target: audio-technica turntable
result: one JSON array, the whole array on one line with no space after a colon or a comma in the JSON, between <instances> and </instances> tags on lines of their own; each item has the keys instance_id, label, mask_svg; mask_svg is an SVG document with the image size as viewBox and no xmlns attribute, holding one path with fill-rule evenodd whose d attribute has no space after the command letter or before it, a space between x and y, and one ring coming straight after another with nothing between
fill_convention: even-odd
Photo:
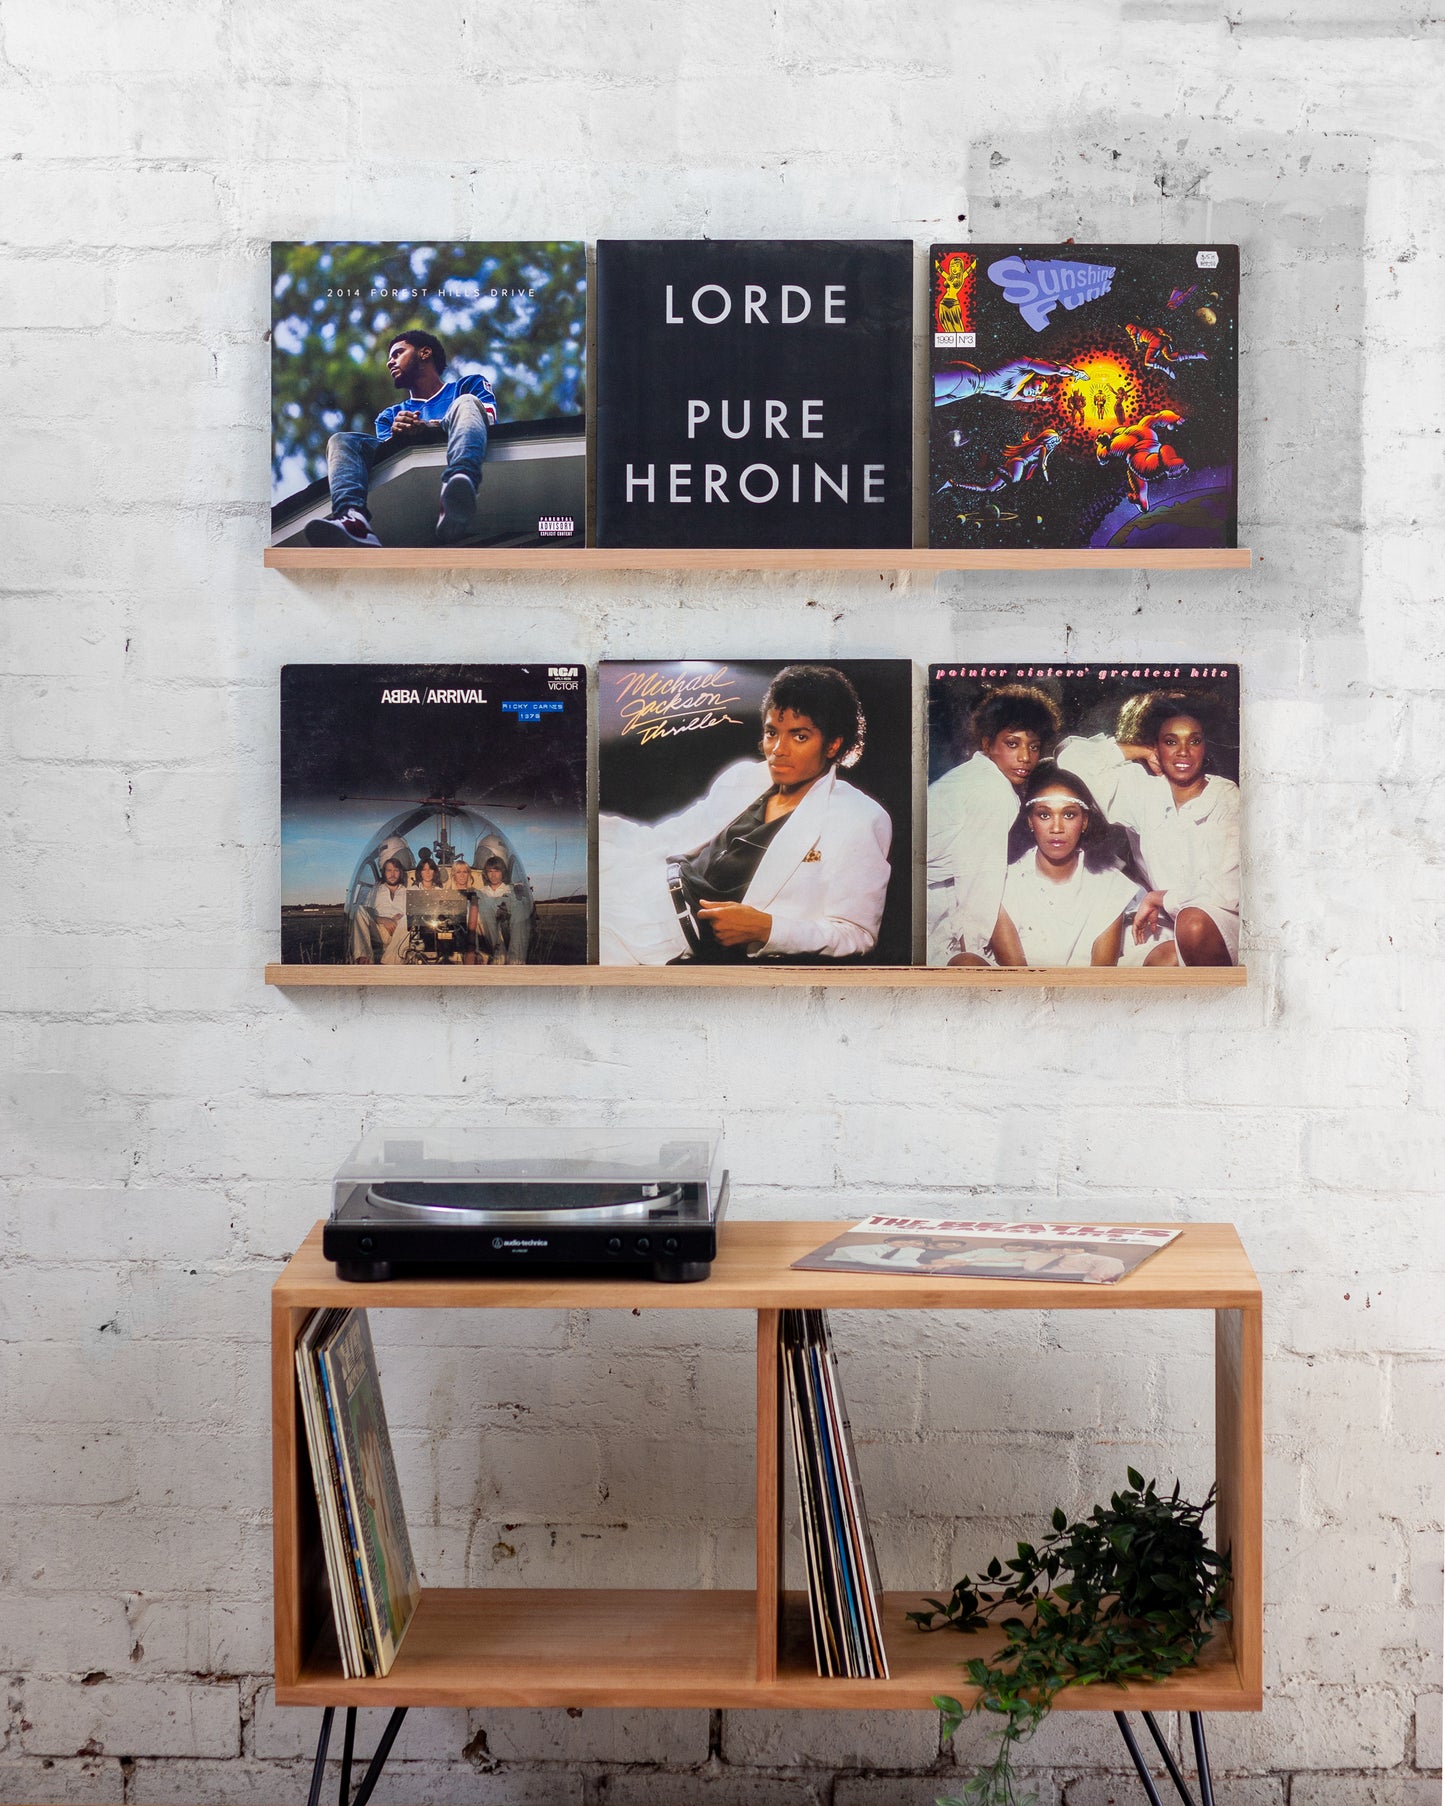
<instances>
[{"instance_id":1,"label":"audio-technica turntable","mask_svg":"<svg viewBox=\"0 0 1445 1806\"><path fill-rule=\"evenodd\" d=\"M507 1128L372 1131L358 1144L334 1178L332 1211L323 1231L323 1251L344 1281L381 1281L406 1274L629 1273L675 1283L705 1279L716 1252L717 1226L725 1210L727 1185L718 1136L706 1130L581 1130Z\"/></svg>"}]
</instances>

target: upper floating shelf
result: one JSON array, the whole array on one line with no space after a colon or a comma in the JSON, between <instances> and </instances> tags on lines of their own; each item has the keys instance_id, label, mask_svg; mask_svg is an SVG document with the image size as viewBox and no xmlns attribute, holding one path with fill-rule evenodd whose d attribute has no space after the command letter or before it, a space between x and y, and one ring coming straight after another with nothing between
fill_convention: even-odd
<instances>
[{"instance_id":1,"label":"upper floating shelf","mask_svg":"<svg viewBox=\"0 0 1445 1806\"><path fill-rule=\"evenodd\" d=\"M614 548L541 547L517 548L430 548L317 549L302 547L267 547L263 559L268 568L294 571L333 570L663 571L682 570L841 571L1057 570L1189 570L1250 568L1253 553L1247 548L1204 548L1173 550L1062 549L953 551L922 548L822 549Z\"/></svg>"}]
</instances>

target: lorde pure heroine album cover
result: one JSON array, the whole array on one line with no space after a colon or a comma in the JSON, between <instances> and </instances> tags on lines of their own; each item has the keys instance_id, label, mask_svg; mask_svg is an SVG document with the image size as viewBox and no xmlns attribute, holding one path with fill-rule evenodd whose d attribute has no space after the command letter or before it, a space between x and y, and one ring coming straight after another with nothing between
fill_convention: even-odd
<instances>
[{"instance_id":1,"label":"lorde pure heroine album cover","mask_svg":"<svg viewBox=\"0 0 1445 1806\"><path fill-rule=\"evenodd\" d=\"M600 545L640 547L897 547L911 544L912 246L905 241L601 241L597 246L597 538Z\"/></svg>"},{"instance_id":2,"label":"lorde pure heroine album cover","mask_svg":"<svg viewBox=\"0 0 1445 1806\"><path fill-rule=\"evenodd\" d=\"M435 966L584 963L586 958L587 839L585 817L587 734L586 674L582 666L469 665L465 666L291 665L282 670L281 753L282 961L286 963Z\"/></svg>"},{"instance_id":3,"label":"lorde pure heroine album cover","mask_svg":"<svg viewBox=\"0 0 1445 1806\"><path fill-rule=\"evenodd\" d=\"M586 494L586 263L583 243L428 243L274 243L272 247L272 544L352 549L387 546L584 544Z\"/></svg>"},{"instance_id":4,"label":"lorde pure heroine album cover","mask_svg":"<svg viewBox=\"0 0 1445 1806\"><path fill-rule=\"evenodd\" d=\"M1058 966L1226 966L1239 962L1240 909L1239 667L1232 665L949 665L931 666L927 816L927 957L929 965Z\"/></svg>"},{"instance_id":5,"label":"lorde pure heroine album cover","mask_svg":"<svg viewBox=\"0 0 1445 1806\"><path fill-rule=\"evenodd\" d=\"M906 660L822 660L798 663L693 661L605 662L599 671L599 957L603 964L743 963L754 960L799 964L910 962L910 819L911 663Z\"/></svg>"},{"instance_id":6,"label":"lorde pure heroine album cover","mask_svg":"<svg viewBox=\"0 0 1445 1806\"><path fill-rule=\"evenodd\" d=\"M1041 547L1150 549L1237 545L1237 360L1239 257L1237 246L1148 246L977 245L932 247L931 340L930 545L936 548Z\"/></svg>"}]
</instances>

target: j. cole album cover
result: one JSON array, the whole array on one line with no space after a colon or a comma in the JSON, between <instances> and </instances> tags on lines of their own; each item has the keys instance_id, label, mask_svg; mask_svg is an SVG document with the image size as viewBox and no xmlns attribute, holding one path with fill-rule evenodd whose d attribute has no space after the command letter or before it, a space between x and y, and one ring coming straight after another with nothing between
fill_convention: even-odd
<instances>
[{"instance_id":1,"label":"j. cole album cover","mask_svg":"<svg viewBox=\"0 0 1445 1806\"><path fill-rule=\"evenodd\" d=\"M388 546L584 544L586 495L586 258L582 242L273 243L272 248L272 544L359 549Z\"/></svg>"},{"instance_id":2,"label":"j. cole album cover","mask_svg":"<svg viewBox=\"0 0 1445 1806\"><path fill-rule=\"evenodd\" d=\"M906 241L601 241L597 246L597 538L599 545L637 547L897 547L911 544L912 246Z\"/></svg>"},{"instance_id":3,"label":"j. cole album cover","mask_svg":"<svg viewBox=\"0 0 1445 1806\"><path fill-rule=\"evenodd\" d=\"M800 662L689 660L602 663L599 674L599 919L601 964L635 965L743 962L909 964L911 956L911 663L906 660L823 660Z\"/></svg>"},{"instance_id":4,"label":"j. cole album cover","mask_svg":"<svg viewBox=\"0 0 1445 1806\"><path fill-rule=\"evenodd\" d=\"M1239 252L1235 245L934 245L931 256L930 545L936 548L1094 547L1133 550L1236 546L1237 502Z\"/></svg>"},{"instance_id":5,"label":"j. cole album cover","mask_svg":"<svg viewBox=\"0 0 1445 1806\"><path fill-rule=\"evenodd\" d=\"M1228 966L1240 960L1239 666L1197 664L1004 664L931 666L927 814L927 961L932 966Z\"/></svg>"},{"instance_id":6,"label":"j. cole album cover","mask_svg":"<svg viewBox=\"0 0 1445 1806\"><path fill-rule=\"evenodd\" d=\"M588 735L586 669L573 665L289 665L282 670L281 743L282 961L288 963L428 966L586 963L587 894L586 769Z\"/></svg>"}]
</instances>

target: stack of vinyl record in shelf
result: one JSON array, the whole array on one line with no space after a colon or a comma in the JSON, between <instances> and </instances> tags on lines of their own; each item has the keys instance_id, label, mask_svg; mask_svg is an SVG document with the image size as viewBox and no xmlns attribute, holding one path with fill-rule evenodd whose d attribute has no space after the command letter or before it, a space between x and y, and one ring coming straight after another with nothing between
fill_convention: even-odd
<instances>
[{"instance_id":1,"label":"stack of vinyl record in shelf","mask_svg":"<svg viewBox=\"0 0 1445 1806\"><path fill-rule=\"evenodd\" d=\"M880 1617L881 1588L852 1439L825 1311L788 1309L782 1313L782 1355L787 1381L808 1580L811 1627L819 1674L851 1678L889 1678Z\"/></svg>"},{"instance_id":2,"label":"stack of vinyl record in shelf","mask_svg":"<svg viewBox=\"0 0 1445 1806\"><path fill-rule=\"evenodd\" d=\"M326 1565L344 1676L349 1679L389 1673L419 1600L420 1588L404 1513L366 1311L323 1308L308 1319L296 1346L296 1362L306 1439L319 1510Z\"/></svg>"}]
</instances>

